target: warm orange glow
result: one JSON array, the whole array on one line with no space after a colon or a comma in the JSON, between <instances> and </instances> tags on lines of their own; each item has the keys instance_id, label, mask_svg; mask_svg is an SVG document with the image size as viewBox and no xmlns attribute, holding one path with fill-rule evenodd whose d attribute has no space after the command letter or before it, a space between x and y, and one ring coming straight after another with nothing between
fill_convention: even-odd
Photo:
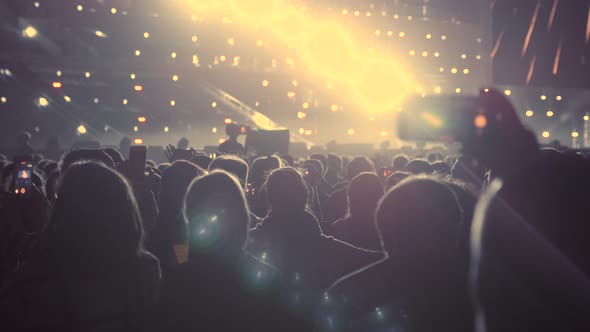
<instances>
[{"instance_id":1,"label":"warm orange glow","mask_svg":"<svg viewBox=\"0 0 590 332\"><path fill-rule=\"evenodd\" d=\"M541 5L539 1L536 6L529 26L525 39L521 53L521 57L525 55L529 46L532 34L534 30L539 11Z\"/></svg>"},{"instance_id":2,"label":"warm orange glow","mask_svg":"<svg viewBox=\"0 0 590 332\"><path fill-rule=\"evenodd\" d=\"M138 122L143 123L145 123L147 121L146 117L142 116L141 116L137 118Z\"/></svg>"},{"instance_id":3,"label":"warm orange glow","mask_svg":"<svg viewBox=\"0 0 590 332\"><path fill-rule=\"evenodd\" d=\"M526 80L526 81L527 86L531 81L532 77L534 73L534 71L536 60L536 56L537 55L533 56L533 57L529 66L529 68Z\"/></svg>"},{"instance_id":4,"label":"warm orange glow","mask_svg":"<svg viewBox=\"0 0 590 332\"><path fill-rule=\"evenodd\" d=\"M560 58L562 49L562 42L560 41L554 60L554 62L552 72L553 75L557 75L559 67L560 62Z\"/></svg>"},{"instance_id":5,"label":"warm orange glow","mask_svg":"<svg viewBox=\"0 0 590 332\"><path fill-rule=\"evenodd\" d=\"M134 140L134 144L139 145L143 144L143 139L139 138L137 138Z\"/></svg>"},{"instance_id":6,"label":"warm orange glow","mask_svg":"<svg viewBox=\"0 0 590 332\"><path fill-rule=\"evenodd\" d=\"M144 88L140 85L136 85L135 87L134 85L134 90L137 91L142 91L143 89Z\"/></svg>"},{"instance_id":7,"label":"warm orange glow","mask_svg":"<svg viewBox=\"0 0 590 332\"><path fill-rule=\"evenodd\" d=\"M60 88L62 87L62 83L60 82L53 82L52 85L54 88Z\"/></svg>"},{"instance_id":8,"label":"warm orange glow","mask_svg":"<svg viewBox=\"0 0 590 332\"><path fill-rule=\"evenodd\" d=\"M481 129L485 128L487 125L487 119L485 115L481 114L480 114L476 116L474 120L474 124L476 128Z\"/></svg>"},{"instance_id":9,"label":"warm orange glow","mask_svg":"<svg viewBox=\"0 0 590 332\"><path fill-rule=\"evenodd\" d=\"M534 114L535 113L531 110L527 110L525 114L527 117L532 117Z\"/></svg>"},{"instance_id":10,"label":"warm orange glow","mask_svg":"<svg viewBox=\"0 0 590 332\"><path fill-rule=\"evenodd\" d=\"M544 131L542 134L542 135L544 138L548 138L550 137L550 133L548 131Z\"/></svg>"},{"instance_id":11,"label":"warm orange glow","mask_svg":"<svg viewBox=\"0 0 590 332\"><path fill-rule=\"evenodd\" d=\"M231 124L232 123L232 119L228 118L227 118L223 121L227 124Z\"/></svg>"}]
</instances>

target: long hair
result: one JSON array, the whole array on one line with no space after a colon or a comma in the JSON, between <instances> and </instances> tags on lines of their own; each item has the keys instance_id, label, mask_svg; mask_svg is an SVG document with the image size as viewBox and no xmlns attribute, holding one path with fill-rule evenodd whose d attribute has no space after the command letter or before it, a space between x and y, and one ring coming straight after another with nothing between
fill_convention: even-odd
<instances>
[{"instance_id":1,"label":"long hair","mask_svg":"<svg viewBox=\"0 0 590 332\"><path fill-rule=\"evenodd\" d=\"M143 231L141 218L135 196L129 184L123 176L102 164L91 162L75 163L66 170L60 183L59 190L47 235L50 246L49 250L52 260L62 268L98 271L110 266L126 266L138 258L143 251L142 244Z\"/></svg>"}]
</instances>

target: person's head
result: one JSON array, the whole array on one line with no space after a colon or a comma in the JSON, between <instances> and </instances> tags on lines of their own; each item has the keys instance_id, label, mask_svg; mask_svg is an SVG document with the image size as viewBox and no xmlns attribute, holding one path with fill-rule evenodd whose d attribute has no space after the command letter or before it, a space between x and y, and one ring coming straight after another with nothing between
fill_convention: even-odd
<instances>
[{"instance_id":1,"label":"person's head","mask_svg":"<svg viewBox=\"0 0 590 332\"><path fill-rule=\"evenodd\" d=\"M157 168L160 172L161 173L162 173L172 165L169 163L162 163L158 165Z\"/></svg>"},{"instance_id":2,"label":"person's head","mask_svg":"<svg viewBox=\"0 0 590 332\"><path fill-rule=\"evenodd\" d=\"M292 166L292 168L295 164L295 162L294 157L288 154L285 154L280 156L280 157L284 162L285 166Z\"/></svg>"},{"instance_id":3,"label":"person's head","mask_svg":"<svg viewBox=\"0 0 590 332\"><path fill-rule=\"evenodd\" d=\"M314 166L317 172L318 176L318 180L321 180L325 171L323 167L323 165L319 160L315 159L311 159L304 161L304 165L308 164Z\"/></svg>"},{"instance_id":4,"label":"person's head","mask_svg":"<svg viewBox=\"0 0 590 332\"><path fill-rule=\"evenodd\" d=\"M268 177L266 184L268 199L272 213L277 214L284 214L292 212L299 212L305 210L307 202L308 191L303 178L299 172L293 168L289 167L275 169Z\"/></svg>"},{"instance_id":5,"label":"person's head","mask_svg":"<svg viewBox=\"0 0 590 332\"><path fill-rule=\"evenodd\" d=\"M71 165L77 162L88 161L94 161L99 162L110 168L114 169L115 165L112 159L105 151L97 149L77 149L69 152L63 156L62 161L61 170L64 171Z\"/></svg>"},{"instance_id":6,"label":"person's head","mask_svg":"<svg viewBox=\"0 0 590 332\"><path fill-rule=\"evenodd\" d=\"M53 205L57 197L58 185L59 180L61 175L60 169L56 169L51 173L47 176L46 185L46 196L50 203Z\"/></svg>"},{"instance_id":7,"label":"person's head","mask_svg":"<svg viewBox=\"0 0 590 332\"><path fill-rule=\"evenodd\" d=\"M453 191L441 181L430 177L411 177L401 182L386 194L379 203L375 220L382 237L383 246L400 266L401 270L406 270L410 273L435 268L456 257L457 253L463 215L461 208Z\"/></svg>"},{"instance_id":8,"label":"person's head","mask_svg":"<svg viewBox=\"0 0 590 332\"><path fill-rule=\"evenodd\" d=\"M24 131L22 132L16 136L16 141L17 145L21 147L24 146L28 146L32 137L30 133L26 131Z\"/></svg>"},{"instance_id":9,"label":"person's head","mask_svg":"<svg viewBox=\"0 0 590 332\"><path fill-rule=\"evenodd\" d=\"M342 161L339 156L338 156L334 154L328 154L327 157L328 171L333 172L337 174L341 171L342 167Z\"/></svg>"},{"instance_id":10,"label":"person's head","mask_svg":"<svg viewBox=\"0 0 590 332\"><path fill-rule=\"evenodd\" d=\"M251 166L248 179L248 182L258 185L262 185L266 181L268 174L274 170L279 168L282 166L279 158L275 156L269 156L267 157L261 157L254 160Z\"/></svg>"},{"instance_id":11,"label":"person's head","mask_svg":"<svg viewBox=\"0 0 590 332\"><path fill-rule=\"evenodd\" d=\"M356 157L349 162L347 166L347 172L346 176L348 180L351 180L359 174L365 172L370 172L375 173L375 167L372 161L365 157Z\"/></svg>"},{"instance_id":12,"label":"person's head","mask_svg":"<svg viewBox=\"0 0 590 332\"><path fill-rule=\"evenodd\" d=\"M209 171L218 170L223 170L237 177L242 186L245 187L246 180L248 176L248 170L249 168L247 163L239 157L231 155L225 155L217 158L212 161L209 165Z\"/></svg>"},{"instance_id":13,"label":"person's head","mask_svg":"<svg viewBox=\"0 0 590 332\"><path fill-rule=\"evenodd\" d=\"M388 191L402 181L408 177L412 175L411 174L406 172L395 172L389 176L386 181L385 187L385 191Z\"/></svg>"},{"instance_id":14,"label":"person's head","mask_svg":"<svg viewBox=\"0 0 590 332\"><path fill-rule=\"evenodd\" d=\"M361 173L354 178L350 183L347 192L349 208L349 212L352 217L371 217L366 221L372 221L379 199L383 196L384 192L382 183L378 176L374 173Z\"/></svg>"},{"instance_id":15,"label":"person's head","mask_svg":"<svg viewBox=\"0 0 590 332\"><path fill-rule=\"evenodd\" d=\"M240 134L240 126L234 123L229 123L231 124L226 125L226 130L225 128L226 134L230 139L236 139Z\"/></svg>"},{"instance_id":16,"label":"person's head","mask_svg":"<svg viewBox=\"0 0 590 332\"><path fill-rule=\"evenodd\" d=\"M177 147L180 149L188 149L189 147L190 142L189 141L186 137L181 137L183 138L180 138L177 144Z\"/></svg>"},{"instance_id":17,"label":"person's head","mask_svg":"<svg viewBox=\"0 0 590 332\"><path fill-rule=\"evenodd\" d=\"M323 171L328 169L328 161L326 155L320 154L313 154L308 158L311 159L312 159L320 161L322 164Z\"/></svg>"},{"instance_id":18,"label":"person's head","mask_svg":"<svg viewBox=\"0 0 590 332\"><path fill-rule=\"evenodd\" d=\"M117 149L108 147L110 148L104 148L103 151L108 155L109 155L115 164L116 165L118 165L124 161L125 159L123 156Z\"/></svg>"},{"instance_id":19,"label":"person's head","mask_svg":"<svg viewBox=\"0 0 590 332\"><path fill-rule=\"evenodd\" d=\"M435 174L448 175L451 173L451 167L445 162L441 161L437 161L437 162L432 163L431 166Z\"/></svg>"},{"instance_id":20,"label":"person's head","mask_svg":"<svg viewBox=\"0 0 590 332\"><path fill-rule=\"evenodd\" d=\"M244 193L237 179L232 175L224 171L217 170L198 178L191 183L185 196L184 211L184 216L189 226L189 262L197 255L213 253L238 257L247 239L249 219L249 213Z\"/></svg>"},{"instance_id":21,"label":"person's head","mask_svg":"<svg viewBox=\"0 0 590 332\"><path fill-rule=\"evenodd\" d=\"M197 154L191 158L191 162L198 166L204 170L208 170L209 166L213 159L206 155L202 154Z\"/></svg>"},{"instance_id":22,"label":"person's head","mask_svg":"<svg viewBox=\"0 0 590 332\"><path fill-rule=\"evenodd\" d=\"M423 159L414 159L409 162L408 163L405 168L405 171L415 175L422 174L431 174L433 173L433 169L429 162Z\"/></svg>"},{"instance_id":23,"label":"person's head","mask_svg":"<svg viewBox=\"0 0 590 332\"><path fill-rule=\"evenodd\" d=\"M183 200L187 189L192 181L199 176L203 175L204 171L193 163L184 160L180 160L175 162L168 168L162 174L160 197L159 205L161 220L171 221L180 215L182 208Z\"/></svg>"},{"instance_id":24,"label":"person's head","mask_svg":"<svg viewBox=\"0 0 590 332\"><path fill-rule=\"evenodd\" d=\"M394 171L403 171L408 163L409 161L408 157L406 155L402 154L398 155L397 155L393 158L392 165Z\"/></svg>"},{"instance_id":25,"label":"person's head","mask_svg":"<svg viewBox=\"0 0 590 332\"><path fill-rule=\"evenodd\" d=\"M429 163L433 163L437 161L438 159L437 153L431 152L427 154L426 158Z\"/></svg>"},{"instance_id":26,"label":"person's head","mask_svg":"<svg viewBox=\"0 0 590 332\"><path fill-rule=\"evenodd\" d=\"M83 162L74 164L67 168L60 182L59 193L55 204L48 234L52 256L61 269L96 270L103 271L114 268L128 268L142 251L142 223L136 200L131 187L122 175L100 163L92 162Z\"/></svg>"}]
</instances>

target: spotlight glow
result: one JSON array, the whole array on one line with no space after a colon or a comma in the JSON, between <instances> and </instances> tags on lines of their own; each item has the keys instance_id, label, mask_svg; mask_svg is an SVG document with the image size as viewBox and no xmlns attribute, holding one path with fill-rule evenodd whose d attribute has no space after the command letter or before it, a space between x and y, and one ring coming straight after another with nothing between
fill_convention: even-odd
<instances>
[{"instance_id":1,"label":"spotlight glow","mask_svg":"<svg viewBox=\"0 0 590 332\"><path fill-rule=\"evenodd\" d=\"M80 125L79 127L78 125L77 132L82 135L87 133L87 130L85 126L84 125Z\"/></svg>"},{"instance_id":2,"label":"spotlight glow","mask_svg":"<svg viewBox=\"0 0 590 332\"><path fill-rule=\"evenodd\" d=\"M24 36L28 38L34 38L36 37L38 33L36 29L32 26L27 26L23 31Z\"/></svg>"}]
</instances>

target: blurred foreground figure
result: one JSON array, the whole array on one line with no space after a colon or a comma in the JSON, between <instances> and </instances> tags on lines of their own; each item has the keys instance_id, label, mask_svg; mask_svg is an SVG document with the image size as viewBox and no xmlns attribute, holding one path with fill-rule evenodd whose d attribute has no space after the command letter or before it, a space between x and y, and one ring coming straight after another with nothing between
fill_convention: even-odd
<instances>
[{"instance_id":1,"label":"blurred foreground figure","mask_svg":"<svg viewBox=\"0 0 590 332\"><path fill-rule=\"evenodd\" d=\"M275 268L254 258L243 250L248 236L249 213L244 195L238 180L224 171L216 171L193 181L188 190L185 201L184 215L189 224L188 231L189 244L188 261L164 279L159 306L149 325L154 329L161 331L237 331L245 329L251 331L302 331L309 330L291 318L289 313L279 304L278 272Z\"/></svg>"},{"instance_id":2,"label":"blurred foreground figure","mask_svg":"<svg viewBox=\"0 0 590 332\"><path fill-rule=\"evenodd\" d=\"M10 283L1 300L2 324L16 329L33 330L129 331L138 329L145 313L155 302L160 280L159 262L156 258L142 249L142 222L134 195L128 182L116 172L98 163L76 163L69 167L62 179L50 224L41 245L39 256L23 268L18 278Z\"/></svg>"}]
</instances>

